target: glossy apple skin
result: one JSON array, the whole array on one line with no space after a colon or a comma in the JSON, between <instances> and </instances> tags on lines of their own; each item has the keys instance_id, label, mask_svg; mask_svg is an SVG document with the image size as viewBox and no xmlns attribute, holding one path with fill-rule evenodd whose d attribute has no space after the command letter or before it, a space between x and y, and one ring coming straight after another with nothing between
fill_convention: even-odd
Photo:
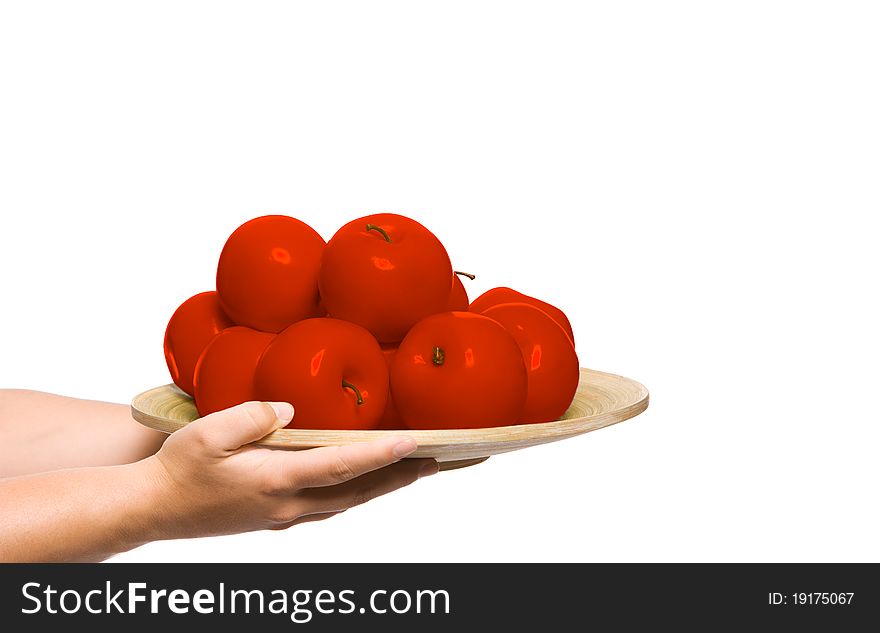
<instances>
[{"instance_id":1,"label":"glossy apple skin","mask_svg":"<svg viewBox=\"0 0 880 633\"><path fill-rule=\"evenodd\" d=\"M482 314L499 322L515 339L523 356L528 378L528 391L525 405L519 421L523 423L540 423L558 420L571 404L578 386L580 374L578 356L568 336L555 320L545 312L530 304L522 303L509 303L492 306Z\"/></svg>"},{"instance_id":2,"label":"glossy apple skin","mask_svg":"<svg viewBox=\"0 0 880 633\"><path fill-rule=\"evenodd\" d=\"M392 396L389 382L389 389L388 398L382 418L378 427L379 429L390 430L401 429L405 428L403 421L397 409ZM390 371L393 359L398 349L397 345L383 345L382 349L390 377Z\"/></svg>"},{"instance_id":3,"label":"glossy apple skin","mask_svg":"<svg viewBox=\"0 0 880 633\"><path fill-rule=\"evenodd\" d=\"M236 326L227 329L216 336L207 346L200 357L194 374L194 398L199 415L204 416L246 402L256 400L254 388L254 377L259 358L275 337L273 333L268 333L241 326Z\"/></svg>"},{"instance_id":4,"label":"glossy apple skin","mask_svg":"<svg viewBox=\"0 0 880 633\"><path fill-rule=\"evenodd\" d=\"M187 394L193 395L194 391L193 383L195 368L200 355L213 338L222 331L234 325L222 309L216 292L210 291L197 294L183 302L173 314L166 328L163 346L166 362L173 382Z\"/></svg>"},{"instance_id":5,"label":"glossy apple skin","mask_svg":"<svg viewBox=\"0 0 880 633\"><path fill-rule=\"evenodd\" d=\"M448 311L469 311L469 298L465 288L460 278L457 274L453 274L453 284L447 308Z\"/></svg>"},{"instance_id":6,"label":"glossy apple skin","mask_svg":"<svg viewBox=\"0 0 880 633\"><path fill-rule=\"evenodd\" d=\"M362 217L346 224L329 240L323 254L319 279L320 294L330 316L355 323L367 329L382 343L398 343L412 326L424 317L446 310L452 286L452 269L446 249L429 230L414 220L397 214L384 213Z\"/></svg>"},{"instance_id":7,"label":"glossy apple skin","mask_svg":"<svg viewBox=\"0 0 880 633\"><path fill-rule=\"evenodd\" d=\"M268 332L278 332L296 321L323 315L318 289L318 275L324 244L323 238L308 225L294 218L281 215L269 215L253 219L238 227L229 237L220 255L217 271L217 289L224 310L236 324Z\"/></svg>"},{"instance_id":8,"label":"glossy apple skin","mask_svg":"<svg viewBox=\"0 0 880 633\"><path fill-rule=\"evenodd\" d=\"M475 299L470 305L470 311L481 314L491 306L506 303L519 302L531 304L538 308L543 310L557 322L567 334L574 346L574 337L572 328L569 320L563 311L555 306L507 287L497 287L487 291Z\"/></svg>"},{"instance_id":9,"label":"glossy apple skin","mask_svg":"<svg viewBox=\"0 0 880 633\"><path fill-rule=\"evenodd\" d=\"M291 402L296 413L288 428L368 430L377 428L385 408L388 392L388 371L383 353L377 341L367 330L353 323L331 318L314 318L295 323L281 332L263 353L256 371L255 382L256 393L259 400ZM354 388L344 386L344 382L356 387L362 397L360 405Z\"/></svg>"},{"instance_id":10,"label":"glossy apple skin","mask_svg":"<svg viewBox=\"0 0 880 633\"><path fill-rule=\"evenodd\" d=\"M414 326L401 343L392 363L391 374L392 397L406 426L411 429L446 429L491 427L515 424L522 412L527 394L527 376L521 352L514 338L497 322L487 317L467 312L446 312L428 317Z\"/></svg>"}]
</instances>

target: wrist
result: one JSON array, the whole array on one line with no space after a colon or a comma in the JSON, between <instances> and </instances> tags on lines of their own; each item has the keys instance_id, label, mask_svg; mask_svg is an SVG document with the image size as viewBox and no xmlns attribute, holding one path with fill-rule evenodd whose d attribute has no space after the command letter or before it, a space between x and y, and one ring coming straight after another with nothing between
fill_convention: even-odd
<instances>
[{"instance_id":1,"label":"wrist","mask_svg":"<svg viewBox=\"0 0 880 633\"><path fill-rule=\"evenodd\" d=\"M125 511L119 514L122 522L118 530L121 540L120 551L129 550L153 541L174 538L173 528L176 523L174 516L172 487L172 482L160 460L153 455L140 461L118 467L123 469L121 480L129 492Z\"/></svg>"}]
</instances>

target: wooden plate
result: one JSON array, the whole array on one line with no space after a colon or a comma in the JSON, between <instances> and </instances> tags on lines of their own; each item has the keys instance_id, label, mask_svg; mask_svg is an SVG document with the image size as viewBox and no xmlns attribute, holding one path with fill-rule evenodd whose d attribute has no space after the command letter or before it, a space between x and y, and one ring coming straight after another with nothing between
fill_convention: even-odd
<instances>
[{"instance_id":1,"label":"wooden plate","mask_svg":"<svg viewBox=\"0 0 880 633\"><path fill-rule=\"evenodd\" d=\"M568 438L609 426L636 416L647 408L649 399L648 391L642 384L624 377L581 367L579 385L573 402L561 419L553 422L478 429L389 431L385 430L364 431L297 429L281 429L258 441L257 445L294 449L303 449L369 440L389 433L404 433L414 438L420 446L412 457L433 457L441 463L441 471L480 463L490 456ZM172 384L142 392L133 399L131 406L133 418L148 427L171 434L197 418L198 414L191 398Z\"/></svg>"}]
</instances>

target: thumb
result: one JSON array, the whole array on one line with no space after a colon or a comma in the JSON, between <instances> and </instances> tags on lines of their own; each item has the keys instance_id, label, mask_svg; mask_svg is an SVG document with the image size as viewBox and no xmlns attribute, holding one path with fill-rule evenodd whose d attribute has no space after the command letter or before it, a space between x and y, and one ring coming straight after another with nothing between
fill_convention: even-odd
<instances>
[{"instance_id":1,"label":"thumb","mask_svg":"<svg viewBox=\"0 0 880 633\"><path fill-rule=\"evenodd\" d=\"M234 450L244 445L258 440L289 423L294 413L293 405L285 402L247 402L209 415L190 424L194 431L201 434L212 445L223 450Z\"/></svg>"}]
</instances>

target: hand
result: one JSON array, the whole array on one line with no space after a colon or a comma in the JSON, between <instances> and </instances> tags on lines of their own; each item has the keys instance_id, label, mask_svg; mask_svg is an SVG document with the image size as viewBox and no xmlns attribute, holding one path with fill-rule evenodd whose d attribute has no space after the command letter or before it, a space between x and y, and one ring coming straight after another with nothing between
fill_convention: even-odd
<instances>
[{"instance_id":1,"label":"hand","mask_svg":"<svg viewBox=\"0 0 880 633\"><path fill-rule=\"evenodd\" d=\"M249 402L199 419L171 435L157 454L142 462L154 482L156 513L148 519L153 523L153 538L179 538L225 534L262 529L283 529L302 522L324 519L437 472L438 464L432 459L401 459L417 449L413 438L398 436L367 442L297 451L256 447L249 444L288 424L295 413L290 404Z\"/></svg>"}]
</instances>

